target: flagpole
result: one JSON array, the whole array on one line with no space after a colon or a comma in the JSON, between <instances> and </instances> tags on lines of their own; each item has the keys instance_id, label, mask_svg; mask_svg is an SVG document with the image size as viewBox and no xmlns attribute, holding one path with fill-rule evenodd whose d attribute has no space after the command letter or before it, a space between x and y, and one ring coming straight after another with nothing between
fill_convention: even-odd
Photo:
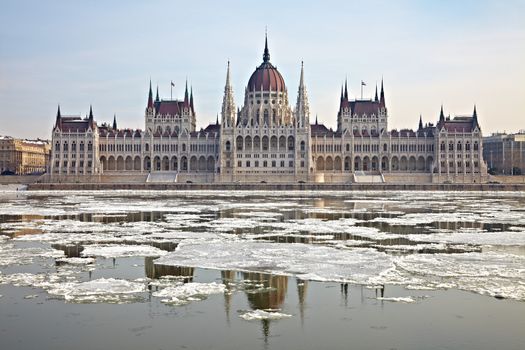
<instances>
[{"instance_id":1,"label":"flagpole","mask_svg":"<svg viewBox=\"0 0 525 350\"><path fill-rule=\"evenodd\" d=\"M173 82L171 80L170 89L170 100L173 100L172 95L173 86Z\"/></svg>"},{"instance_id":2,"label":"flagpole","mask_svg":"<svg viewBox=\"0 0 525 350\"><path fill-rule=\"evenodd\" d=\"M363 100L363 81L361 81L361 100Z\"/></svg>"}]
</instances>

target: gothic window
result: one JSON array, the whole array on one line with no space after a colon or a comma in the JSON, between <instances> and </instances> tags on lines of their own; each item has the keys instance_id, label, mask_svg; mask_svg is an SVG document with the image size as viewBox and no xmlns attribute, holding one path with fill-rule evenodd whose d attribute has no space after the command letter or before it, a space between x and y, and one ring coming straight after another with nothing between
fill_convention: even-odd
<instances>
[{"instance_id":1,"label":"gothic window","mask_svg":"<svg viewBox=\"0 0 525 350\"><path fill-rule=\"evenodd\" d=\"M300 149L301 151L305 151L305 142L303 141L301 141L300 145Z\"/></svg>"},{"instance_id":2,"label":"gothic window","mask_svg":"<svg viewBox=\"0 0 525 350\"><path fill-rule=\"evenodd\" d=\"M441 142L440 146L440 150L442 151L446 151L444 150L446 149L445 142Z\"/></svg>"},{"instance_id":3,"label":"gothic window","mask_svg":"<svg viewBox=\"0 0 525 350\"><path fill-rule=\"evenodd\" d=\"M230 141L227 141L225 145L226 145L226 150L227 152L231 151L231 145Z\"/></svg>"},{"instance_id":4,"label":"gothic window","mask_svg":"<svg viewBox=\"0 0 525 350\"><path fill-rule=\"evenodd\" d=\"M55 145L55 152L59 152L60 150L60 143L57 141Z\"/></svg>"},{"instance_id":5,"label":"gothic window","mask_svg":"<svg viewBox=\"0 0 525 350\"><path fill-rule=\"evenodd\" d=\"M478 151L478 146L479 148L478 143L478 142L474 142L474 151Z\"/></svg>"},{"instance_id":6,"label":"gothic window","mask_svg":"<svg viewBox=\"0 0 525 350\"><path fill-rule=\"evenodd\" d=\"M463 150L462 149L461 141L458 141L457 146L457 150L459 151Z\"/></svg>"},{"instance_id":7,"label":"gothic window","mask_svg":"<svg viewBox=\"0 0 525 350\"><path fill-rule=\"evenodd\" d=\"M451 140L449 143L449 151L453 151L454 149L454 144Z\"/></svg>"},{"instance_id":8,"label":"gothic window","mask_svg":"<svg viewBox=\"0 0 525 350\"><path fill-rule=\"evenodd\" d=\"M268 110L265 109L264 112L264 122L263 122L264 124L269 125L269 115Z\"/></svg>"}]
</instances>

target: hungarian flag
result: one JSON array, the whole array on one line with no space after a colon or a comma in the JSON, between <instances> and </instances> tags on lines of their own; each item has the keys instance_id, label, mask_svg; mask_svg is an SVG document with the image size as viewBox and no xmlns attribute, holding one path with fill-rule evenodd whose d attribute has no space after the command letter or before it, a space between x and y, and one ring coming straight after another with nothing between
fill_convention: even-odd
<instances>
[{"instance_id":1,"label":"hungarian flag","mask_svg":"<svg viewBox=\"0 0 525 350\"><path fill-rule=\"evenodd\" d=\"M361 85L364 86L366 86L366 83L363 81L361 81Z\"/></svg>"},{"instance_id":2,"label":"hungarian flag","mask_svg":"<svg viewBox=\"0 0 525 350\"><path fill-rule=\"evenodd\" d=\"M171 86L174 87L175 85L172 80L171 82Z\"/></svg>"}]
</instances>

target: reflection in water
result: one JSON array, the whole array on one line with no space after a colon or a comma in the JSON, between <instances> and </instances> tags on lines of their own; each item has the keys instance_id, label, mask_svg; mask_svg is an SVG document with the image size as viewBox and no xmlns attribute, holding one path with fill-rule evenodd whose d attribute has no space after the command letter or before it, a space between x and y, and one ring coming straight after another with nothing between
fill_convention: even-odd
<instances>
[{"instance_id":1,"label":"reflection in water","mask_svg":"<svg viewBox=\"0 0 525 350\"><path fill-rule=\"evenodd\" d=\"M51 244L52 248L63 251L66 257L69 258L77 258L81 257L81 253L84 249L83 245L77 244Z\"/></svg>"},{"instance_id":2,"label":"reflection in water","mask_svg":"<svg viewBox=\"0 0 525 350\"><path fill-rule=\"evenodd\" d=\"M288 284L288 276L278 276L260 273L250 272L243 272L242 276L245 281L258 282L255 290L251 290L249 289L245 291L250 307L254 310L274 310L281 309L286 296ZM267 343L268 337L270 333L270 320L266 319L262 319L262 329L265 343Z\"/></svg>"},{"instance_id":3,"label":"reflection in water","mask_svg":"<svg viewBox=\"0 0 525 350\"><path fill-rule=\"evenodd\" d=\"M234 271L221 271L221 278L222 282L226 287L226 289L224 295L224 304L226 316L226 319L229 326L230 323L230 312L231 308L232 288L232 282L234 282L236 272Z\"/></svg>"},{"instance_id":4,"label":"reflection in water","mask_svg":"<svg viewBox=\"0 0 525 350\"><path fill-rule=\"evenodd\" d=\"M306 298L306 294L308 285L308 281L299 279L296 279L298 295L299 307L300 317L301 321L301 325L304 325L304 313Z\"/></svg>"},{"instance_id":5,"label":"reflection in water","mask_svg":"<svg viewBox=\"0 0 525 350\"><path fill-rule=\"evenodd\" d=\"M194 267L188 267L174 266L155 264L154 261L158 257L145 257L145 272L147 277L153 279L157 279L163 276L172 276L183 277L182 281L185 283L193 281L194 271Z\"/></svg>"}]
</instances>

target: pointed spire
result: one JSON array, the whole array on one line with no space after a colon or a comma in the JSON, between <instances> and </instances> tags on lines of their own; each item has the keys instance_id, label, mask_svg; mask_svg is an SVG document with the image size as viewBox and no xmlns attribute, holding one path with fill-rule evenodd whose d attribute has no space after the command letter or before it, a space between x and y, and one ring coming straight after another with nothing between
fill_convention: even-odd
<instances>
[{"instance_id":1,"label":"pointed spire","mask_svg":"<svg viewBox=\"0 0 525 350\"><path fill-rule=\"evenodd\" d=\"M190 90L190 106L193 112L194 107L193 102L193 90L191 85Z\"/></svg>"},{"instance_id":2,"label":"pointed spire","mask_svg":"<svg viewBox=\"0 0 525 350\"><path fill-rule=\"evenodd\" d=\"M476 105L474 105L473 118L473 124L479 128L478 115L477 117Z\"/></svg>"},{"instance_id":3,"label":"pointed spire","mask_svg":"<svg viewBox=\"0 0 525 350\"><path fill-rule=\"evenodd\" d=\"M188 82L186 78L185 91L184 104L187 106L189 102L188 89Z\"/></svg>"},{"instance_id":4,"label":"pointed spire","mask_svg":"<svg viewBox=\"0 0 525 350\"><path fill-rule=\"evenodd\" d=\"M230 62L228 59L227 66L227 71L226 82L225 87L227 88L231 88L230 83L231 85L230 80Z\"/></svg>"},{"instance_id":5,"label":"pointed spire","mask_svg":"<svg viewBox=\"0 0 525 350\"><path fill-rule=\"evenodd\" d=\"M116 114L114 114L113 125L113 130L117 130Z\"/></svg>"},{"instance_id":6,"label":"pointed spire","mask_svg":"<svg viewBox=\"0 0 525 350\"><path fill-rule=\"evenodd\" d=\"M58 109L57 111L55 127L58 127L59 126L61 122L61 118L60 105L58 105Z\"/></svg>"},{"instance_id":7,"label":"pointed spire","mask_svg":"<svg viewBox=\"0 0 525 350\"><path fill-rule=\"evenodd\" d=\"M154 101L159 102L160 102L159 95L159 90L158 85L157 83L156 92L156 100Z\"/></svg>"},{"instance_id":8,"label":"pointed spire","mask_svg":"<svg viewBox=\"0 0 525 350\"><path fill-rule=\"evenodd\" d=\"M235 122L236 113L236 109L234 100L233 91L231 84L230 75L230 61L228 61L227 68L226 82L225 84L223 100L221 112L221 119L223 127L233 127Z\"/></svg>"},{"instance_id":9,"label":"pointed spire","mask_svg":"<svg viewBox=\"0 0 525 350\"><path fill-rule=\"evenodd\" d=\"M152 91L151 78L149 84L149 88L148 101L147 108L152 108L153 106L153 96Z\"/></svg>"},{"instance_id":10,"label":"pointed spire","mask_svg":"<svg viewBox=\"0 0 525 350\"><path fill-rule=\"evenodd\" d=\"M443 110L443 105L442 103L441 107L439 119L439 122L444 122L445 120L445 118Z\"/></svg>"},{"instance_id":11,"label":"pointed spire","mask_svg":"<svg viewBox=\"0 0 525 350\"><path fill-rule=\"evenodd\" d=\"M348 100L348 93L347 82L347 78L345 78L345 84L344 97L347 102Z\"/></svg>"},{"instance_id":12,"label":"pointed spire","mask_svg":"<svg viewBox=\"0 0 525 350\"><path fill-rule=\"evenodd\" d=\"M304 62L301 62L301 69L299 86L298 91L297 101L295 109L295 116L298 126L303 127L307 127L309 124L309 105L306 88L304 81Z\"/></svg>"},{"instance_id":13,"label":"pointed spire","mask_svg":"<svg viewBox=\"0 0 525 350\"><path fill-rule=\"evenodd\" d=\"M375 92L375 96L374 100L375 102L379 102L378 93L377 83L376 82Z\"/></svg>"},{"instance_id":14,"label":"pointed spire","mask_svg":"<svg viewBox=\"0 0 525 350\"><path fill-rule=\"evenodd\" d=\"M318 125L318 117L316 113L315 125Z\"/></svg>"},{"instance_id":15,"label":"pointed spire","mask_svg":"<svg viewBox=\"0 0 525 350\"><path fill-rule=\"evenodd\" d=\"M304 88L304 63L305 62L301 61L301 69L300 78L299 89Z\"/></svg>"},{"instance_id":16,"label":"pointed spire","mask_svg":"<svg viewBox=\"0 0 525 350\"><path fill-rule=\"evenodd\" d=\"M216 125L219 125L219 115L217 112L216 121Z\"/></svg>"},{"instance_id":17,"label":"pointed spire","mask_svg":"<svg viewBox=\"0 0 525 350\"><path fill-rule=\"evenodd\" d=\"M381 80L381 85L380 98L380 102L381 106L385 107L386 106L384 93L383 78Z\"/></svg>"},{"instance_id":18,"label":"pointed spire","mask_svg":"<svg viewBox=\"0 0 525 350\"><path fill-rule=\"evenodd\" d=\"M341 88L341 90L340 99L342 103L344 96L344 87L342 83Z\"/></svg>"},{"instance_id":19,"label":"pointed spire","mask_svg":"<svg viewBox=\"0 0 525 350\"><path fill-rule=\"evenodd\" d=\"M89 119L93 119L92 105L90 105L89 118Z\"/></svg>"},{"instance_id":20,"label":"pointed spire","mask_svg":"<svg viewBox=\"0 0 525 350\"><path fill-rule=\"evenodd\" d=\"M420 113L419 125L418 130L422 130L423 128L422 116Z\"/></svg>"},{"instance_id":21,"label":"pointed spire","mask_svg":"<svg viewBox=\"0 0 525 350\"><path fill-rule=\"evenodd\" d=\"M265 47L263 57L263 62L269 62L270 58L270 56L268 48L267 32L265 32Z\"/></svg>"}]
</instances>

